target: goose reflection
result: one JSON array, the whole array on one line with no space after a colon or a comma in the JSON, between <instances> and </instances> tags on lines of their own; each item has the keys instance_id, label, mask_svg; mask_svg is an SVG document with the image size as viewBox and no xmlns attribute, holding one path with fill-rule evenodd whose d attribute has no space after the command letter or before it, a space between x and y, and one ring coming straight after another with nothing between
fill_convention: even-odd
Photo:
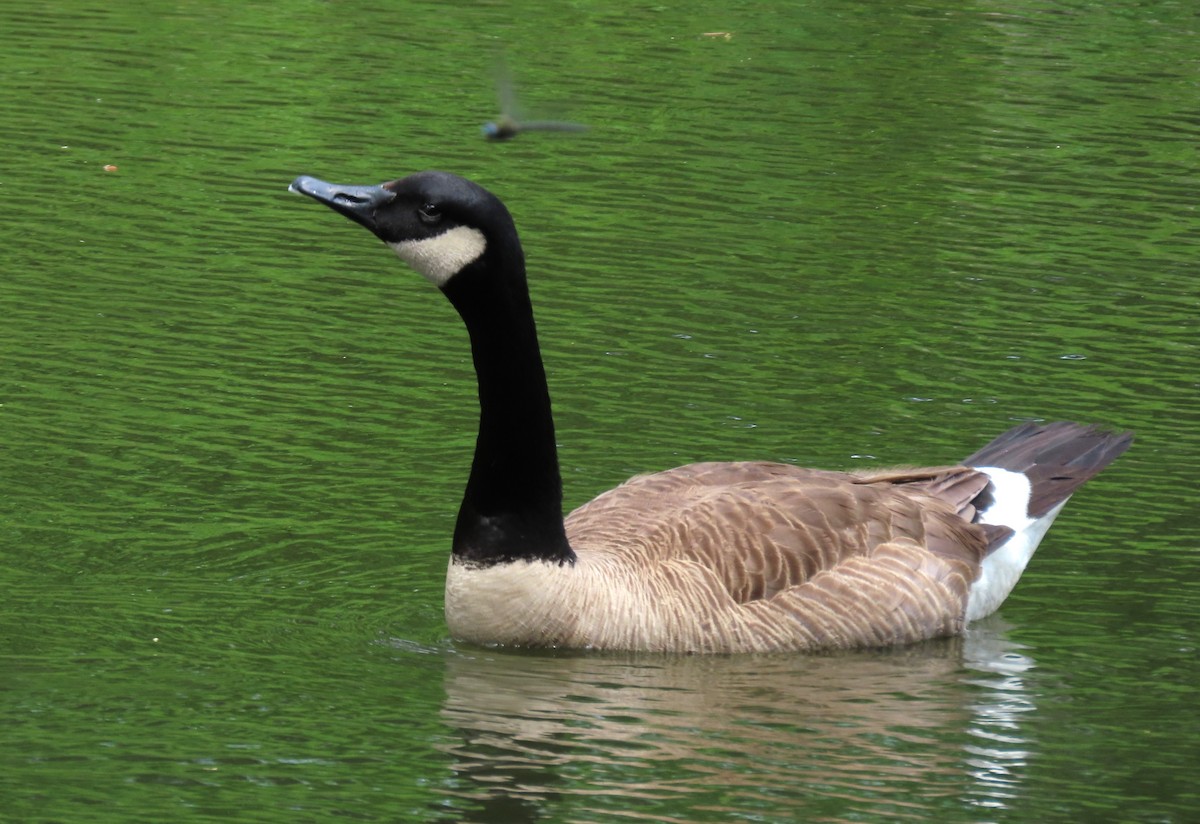
<instances>
[{"instance_id":1,"label":"goose reflection","mask_svg":"<svg viewBox=\"0 0 1200 824\"><path fill-rule=\"evenodd\" d=\"M1035 662L1001 634L1009 625L996 615L986 621L985 631L968 638L964 663L969 672L965 682L979 688L970 707L971 722L967 730L972 739L964 747L967 766L974 780L972 803L986 808L1003 808L1019 794L1023 770L1032 755L1029 742L1022 736L1021 727L1024 716L1037 710L1024 675L1035 667Z\"/></svg>"},{"instance_id":2,"label":"goose reflection","mask_svg":"<svg viewBox=\"0 0 1200 824\"><path fill-rule=\"evenodd\" d=\"M733 814L775 821L870 812L931 818L944 803L997 809L1018 793L1030 746L1021 736L1021 716L1035 708L1021 677L1034 663L1004 637L1000 621L988 619L965 636L894 651L813 656L676 657L641 655L555 655L464 649L448 655L442 720L455 732L443 744L454 765L447 789L462 820L535 821L550 812L554 818L601 818L619 814L674 822L682 809L714 821Z\"/></svg>"}]
</instances>

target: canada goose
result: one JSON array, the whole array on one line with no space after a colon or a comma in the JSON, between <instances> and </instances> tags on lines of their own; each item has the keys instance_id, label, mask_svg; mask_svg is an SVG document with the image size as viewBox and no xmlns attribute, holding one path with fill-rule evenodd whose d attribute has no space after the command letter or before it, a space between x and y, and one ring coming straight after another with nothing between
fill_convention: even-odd
<instances>
[{"instance_id":1,"label":"canada goose","mask_svg":"<svg viewBox=\"0 0 1200 824\"><path fill-rule=\"evenodd\" d=\"M1112 433L1073 423L1023 424L1003 434L956 466L864 472L822 471L769 462L699 463L633 478L562 517L562 491L550 401L527 284L523 253L513 221L501 200L471 181L448 173L424 172L377 186L341 186L302 176L289 186L368 228L449 298L468 328L478 383L480 422L473 462L455 527L445 590L445 617L454 638L482 644L711 653L827 649L893 645L960 633L969 622L994 612L1010 592L1043 535L1070 495L1130 446L1132 433Z\"/></svg>"}]
</instances>

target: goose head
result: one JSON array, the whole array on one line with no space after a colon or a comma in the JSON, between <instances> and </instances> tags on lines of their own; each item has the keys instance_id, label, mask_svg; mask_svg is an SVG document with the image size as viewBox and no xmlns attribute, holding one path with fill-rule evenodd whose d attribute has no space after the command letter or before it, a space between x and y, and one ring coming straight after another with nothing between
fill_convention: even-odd
<instances>
[{"instance_id":1,"label":"goose head","mask_svg":"<svg viewBox=\"0 0 1200 824\"><path fill-rule=\"evenodd\" d=\"M315 199L371 231L407 264L441 289L463 318L469 334L479 390L480 424L475 456L455 531L454 557L476 563L498 563L518 559L537 559L569 564L574 557L566 539L562 516L562 492L549 396L526 279L524 258L512 217L499 199L478 184L448 173L428 171L374 186L338 185L302 175L292 183L289 190Z\"/></svg>"},{"instance_id":2,"label":"goose head","mask_svg":"<svg viewBox=\"0 0 1200 824\"><path fill-rule=\"evenodd\" d=\"M519 272L523 281L524 267L514 224L504 204L486 189L460 176L429 170L378 185L345 185L330 183L307 176L298 177L288 189L315 199L371 231L417 272L443 290L459 275L470 268L485 268L497 272Z\"/></svg>"}]
</instances>

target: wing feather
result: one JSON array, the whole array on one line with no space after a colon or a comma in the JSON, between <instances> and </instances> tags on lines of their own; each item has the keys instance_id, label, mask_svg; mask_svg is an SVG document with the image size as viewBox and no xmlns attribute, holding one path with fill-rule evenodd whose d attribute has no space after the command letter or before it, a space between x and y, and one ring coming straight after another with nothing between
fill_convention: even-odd
<instances>
[{"instance_id":1,"label":"wing feather","mask_svg":"<svg viewBox=\"0 0 1200 824\"><path fill-rule=\"evenodd\" d=\"M810 646L833 647L891 644L960 631L968 592L990 540L986 529L969 521L974 514L970 502L983 487L973 470L957 467L863 475L803 469L789 465L751 462L691 465L633 479L577 509L566 520L569 539L578 553L617 551L661 579L661 595L706 600L716 622L721 622L721 606L711 602L726 595L739 615L729 617L728 633L753 636L747 643L756 648Z\"/></svg>"}]
</instances>

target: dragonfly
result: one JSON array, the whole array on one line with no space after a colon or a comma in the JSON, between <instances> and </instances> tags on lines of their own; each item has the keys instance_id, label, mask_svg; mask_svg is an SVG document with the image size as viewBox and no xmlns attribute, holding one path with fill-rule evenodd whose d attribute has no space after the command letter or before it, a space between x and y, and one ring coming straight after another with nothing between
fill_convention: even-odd
<instances>
[{"instance_id":1,"label":"dragonfly","mask_svg":"<svg viewBox=\"0 0 1200 824\"><path fill-rule=\"evenodd\" d=\"M495 120L483 124L481 130L485 138L492 141L502 141L511 139L524 132L537 131L568 132L582 132L588 129L586 125L569 121L555 120L518 120L514 113L518 109L511 77L505 65L501 63L496 67L497 89L501 112Z\"/></svg>"},{"instance_id":2,"label":"dragonfly","mask_svg":"<svg viewBox=\"0 0 1200 824\"><path fill-rule=\"evenodd\" d=\"M481 127L481 131L488 140L501 141L510 139L523 132L536 131L579 132L587 131L587 125L567 121L543 120L518 121L510 115L502 114L495 120L487 122Z\"/></svg>"}]
</instances>

